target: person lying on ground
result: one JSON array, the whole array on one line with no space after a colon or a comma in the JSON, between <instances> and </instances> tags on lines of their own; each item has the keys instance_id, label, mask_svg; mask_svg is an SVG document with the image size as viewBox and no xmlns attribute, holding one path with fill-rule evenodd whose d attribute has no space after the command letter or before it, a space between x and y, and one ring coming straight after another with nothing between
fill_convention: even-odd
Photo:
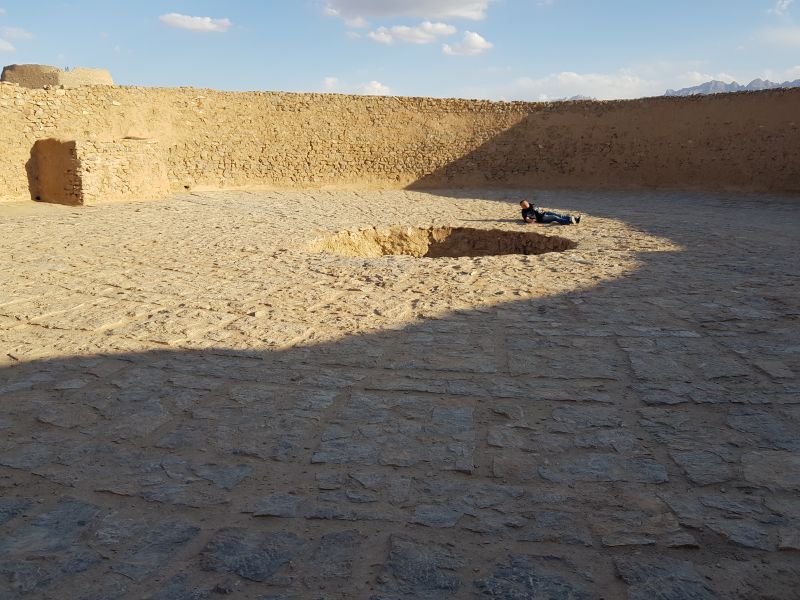
<instances>
[{"instance_id":1,"label":"person lying on ground","mask_svg":"<svg viewBox=\"0 0 800 600\"><path fill-rule=\"evenodd\" d=\"M556 223L560 225L579 224L581 220L581 216L564 215L544 210L533 206L526 200L522 200L520 203L523 221L526 223L538 222L536 223Z\"/></svg>"}]
</instances>

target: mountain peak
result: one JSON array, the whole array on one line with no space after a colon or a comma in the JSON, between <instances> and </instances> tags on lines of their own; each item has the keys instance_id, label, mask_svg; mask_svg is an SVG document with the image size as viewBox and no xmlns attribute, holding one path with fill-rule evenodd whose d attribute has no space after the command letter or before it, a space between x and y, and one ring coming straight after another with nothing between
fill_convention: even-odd
<instances>
[{"instance_id":1,"label":"mountain peak","mask_svg":"<svg viewBox=\"0 0 800 600\"><path fill-rule=\"evenodd\" d=\"M778 83L758 78L753 80L748 85L744 86L734 81L727 83L717 80L713 80L699 85L677 90L668 89L663 96L683 96L702 95L737 92L742 91L757 91L771 89L800 87L800 80L796 80L791 82Z\"/></svg>"}]
</instances>

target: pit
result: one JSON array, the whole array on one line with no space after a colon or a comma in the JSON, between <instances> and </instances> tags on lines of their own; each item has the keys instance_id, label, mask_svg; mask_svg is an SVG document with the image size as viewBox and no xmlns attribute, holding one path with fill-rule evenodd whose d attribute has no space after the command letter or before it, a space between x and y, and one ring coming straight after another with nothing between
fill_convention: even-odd
<instances>
[{"instance_id":1,"label":"pit","mask_svg":"<svg viewBox=\"0 0 800 600\"><path fill-rule=\"evenodd\" d=\"M392 255L433 258L475 257L505 255L536 255L552 252L561 252L576 248L578 243L566 238L532 232L522 232L454 227L422 228L400 227L366 229L357 231L344 231L314 242L310 246L310 250L346 257L374 258Z\"/></svg>"}]
</instances>

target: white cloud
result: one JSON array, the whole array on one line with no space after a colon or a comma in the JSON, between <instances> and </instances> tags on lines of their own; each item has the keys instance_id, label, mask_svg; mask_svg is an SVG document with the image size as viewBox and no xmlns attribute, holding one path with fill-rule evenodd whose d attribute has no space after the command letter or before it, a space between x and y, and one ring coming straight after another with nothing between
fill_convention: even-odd
<instances>
[{"instance_id":1,"label":"white cloud","mask_svg":"<svg viewBox=\"0 0 800 600\"><path fill-rule=\"evenodd\" d=\"M15 47L9 42L1 38L0 39L0 52L13 52L15 51Z\"/></svg>"},{"instance_id":2,"label":"white cloud","mask_svg":"<svg viewBox=\"0 0 800 600\"><path fill-rule=\"evenodd\" d=\"M787 81L792 81L800 79L800 65L797 65L784 70L773 70L769 69L761 74L761 78L775 82L780 83Z\"/></svg>"},{"instance_id":3,"label":"white cloud","mask_svg":"<svg viewBox=\"0 0 800 600\"><path fill-rule=\"evenodd\" d=\"M351 85L341 81L339 78L330 76L323 79L322 90L326 92L333 93L368 95L389 95L392 93L391 88L380 82L375 80L355 85Z\"/></svg>"},{"instance_id":4,"label":"white cloud","mask_svg":"<svg viewBox=\"0 0 800 600\"><path fill-rule=\"evenodd\" d=\"M491 0L327 0L326 13L346 19L352 19L370 17L380 18L401 17L428 19L444 19L457 18L473 20L480 20L485 18L487 8Z\"/></svg>"},{"instance_id":5,"label":"white cloud","mask_svg":"<svg viewBox=\"0 0 800 600\"><path fill-rule=\"evenodd\" d=\"M393 43L394 39L390 31L385 27L381 27L376 30L369 33L368 37L374 41L388 45Z\"/></svg>"},{"instance_id":6,"label":"white cloud","mask_svg":"<svg viewBox=\"0 0 800 600\"><path fill-rule=\"evenodd\" d=\"M576 96L584 96L601 99L633 98L663 94L667 88L663 82L647 79L629 70L622 69L614 73L580 73L568 71L552 74L537 78L531 77L518 78L505 85L501 85L488 89L475 89L467 90L467 96L497 99L533 100L545 101L551 99L568 98Z\"/></svg>"},{"instance_id":7,"label":"white cloud","mask_svg":"<svg viewBox=\"0 0 800 600\"><path fill-rule=\"evenodd\" d=\"M4 27L0 29L0 35L7 39L18 40L28 40L34 37L31 33L21 28L13 27Z\"/></svg>"},{"instance_id":8,"label":"white cloud","mask_svg":"<svg viewBox=\"0 0 800 600\"><path fill-rule=\"evenodd\" d=\"M781 28L776 28L764 29L757 33L756 38L763 42L784 46L800 46L800 27L783 27Z\"/></svg>"},{"instance_id":9,"label":"white cloud","mask_svg":"<svg viewBox=\"0 0 800 600\"><path fill-rule=\"evenodd\" d=\"M354 18L344 19L345 23L348 27L355 28L366 28L369 24L367 20L360 16Z\"/></svg>"},{"instance_id":10,"label":"white cloud","mask_svg":"<svg viewBox=\"0 0 800 600\"><path fill-rule=\"evenodd\" d=\"M232 26L232 22L228 18L215 19L210 17L190 16L177 13L171 13L159 16L159 20L167 26L198 32L225 32Z\"/></svg>"},{"instance_id":11,"label":"white cloud","mask_svg":"<svg viewBox=\"0 0 800 600\"><path fill-rule=\"evenodd\" d=\"M377 81L374 80L367 83L362 84L358 86L358 90L362 93L368 95L387 95L391 94L391 89L387 86Z\"/></svg>"},{"instance_id":12,"label":"white cloud","mask_svg":"<svg viewBox=\"0 0 800 600\"><path fill-rule=\"evenodd\" d=\"M461 42L453 45L445 44L442 47L443 52L448 55L459 56L472 56L480 54L492 48L493 44L489 42L480 35L474 32L469 31L465 31L463 38Z\"/></svg>"},{"instance_id":13,"label":"white cloud","mask_svg":"<svg viewBox=\"0 0 800 600\"><path fill-rule=\"evenodd\" d=\"M795 80L800 79L800 64L786 70L783 77L784 80Z\"/></svg>"},{"instance_id":14,"label":"white cloud","mask_svg":"<svg viewBox=\"0 0 800 600\"><path fill-rule=\"evenodd\" d=\"M390 28L384 27L380 27L376 30L369 33L368 37L377 42L385 44L392 44L396 42L400 42L416 44L427 44L437 41L437 37L452 35L457 31L455 27L444 23L434 23L427 21L414 27L402 26L394 26Z\"/></svg>"},{"instance_id":15,"label":"white cloud","mask_svg":"<svg viewBox=\"0 0 800 600\"><path fill-rule=\"evenodd\" d=\"M725 83L730 83L737 80L735 76L722 72L714 74L710 73L705 73L697 71L690 71L681 78L681 87L689 87L712 81L721 81Z\"/></svg>"},{"instance_id":16,"label":"white cloud","mask_svg":"<svg viewBox=\"0 0 800 600\"><path fill-rule=\"evenodd\" d=\"M539 89L544 93L558 97L570 97L578 95L584 95L602 99L613 98L627 98L640 97L648 94L653 87L653 83L640 77L636 74L627 70L621 70L616 73L608 74L565 72L554 74L539 80L518 80L522 86L530 86L532 91ZM658 93L665 92L659 88Z\"/></svg>"},{"instance_id":17,"label":"white cloud","mask_svg":"<svg viewBox=\"0 0 800 600\"><path fill-rule=\"evenodd\" d=\"M596 98L601 100L638 98L663 95L667 90L691 87L714 80L730 83L734 81L744 85L757 78L768 80L779 83L800 79L800 64L784 70L764 70L760 72L732 73L707 69L707 61L683 61L679 62L659 61L606 73L581 73L569 71L554 73L540 77L520 77L502 84L483 87L465 87L458 92L461 96L496 99L533 100L542 101L580 96Z\"/></svg>"},{"instance_id":18,"label":"white cloud","mask_svg":"<svg viewBox=\"0 0 800 600\"><path fill-rule=\"evenodd\" d=\"M348 17L344 17L340 12L340 11L327 5L325 9L325 14L329 16L341 18L349 28L366 28L369 24L367 20L360 16Z\"/></svg>"},{"instance_id":19,"label":"white cloud","mask_svg":"<svg viewBox=\"0 0 800 600\"><path fill-rule=\"evenodd\" d=\"M773 8L769 9L767 13L778 16L783 16L788 10L794 1L795 0L777 0Z\"/></svg>"}]
</instances>

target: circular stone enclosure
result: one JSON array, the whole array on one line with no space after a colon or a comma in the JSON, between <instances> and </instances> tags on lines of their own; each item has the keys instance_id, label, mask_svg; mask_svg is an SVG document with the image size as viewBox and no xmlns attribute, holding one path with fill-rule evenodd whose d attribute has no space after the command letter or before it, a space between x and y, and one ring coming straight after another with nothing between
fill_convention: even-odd
<instances>
[{"instance_id":1,"label":"circular stone enclosure","mask_svg":"<svg viewBox=\"0 0 800 600\"><path fill-rule=\"evenodd\" d=\"M402 255L431 258L454 257L472 257L502 255L536 255L551 252L559 252L576 248L578 243L562 237L530 232L521 232L454 227L413 228L409 227L392 227L340 232L312 243L308 249L348 257L375 258L390 255Z\"/></svg>"}]
</instances>

